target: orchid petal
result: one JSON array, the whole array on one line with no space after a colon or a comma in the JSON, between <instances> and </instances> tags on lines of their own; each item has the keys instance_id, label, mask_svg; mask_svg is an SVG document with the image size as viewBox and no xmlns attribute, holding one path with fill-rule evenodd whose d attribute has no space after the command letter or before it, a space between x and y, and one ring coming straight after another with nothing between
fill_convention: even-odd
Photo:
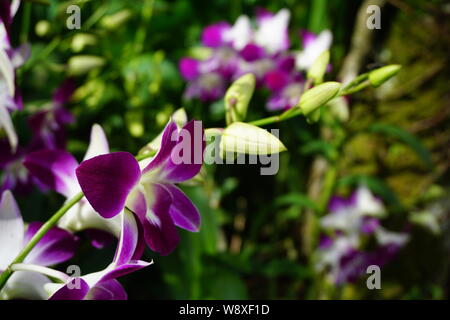
<instances>
[{"instance_id":1,"label":"orchid petal","mask_svg":"<svg viewBox=\"0 0 450 320\"><path fill-rule=\"evenodd\" d=\"M124 264L131 260L134 254L135 250L137 246L138 238L138 229L137 224L135 218L131 212L125 209L121 214L122 225L120 239L119 239L114 261L115 264L120 265Z\"/></svg>"},{"instance_id":2,"label":"orchid petal","mask_svg":"<svg viewBox=\"0 0 450 320\"><path fill-rule=\"evenodd\" d=\"M44 266L48 266L65 262L74 256L79 240L78 238L67 231L59 228L53 227L55 228L50 229L27 256L24 262ZM31 239L41 227L43 223L34 222L29 224L28 228L25 234L24 241L24 245L30 241Z\"/></svg>"},{"instance_id":3,"label":"orchid petal","mask_svg":"<svg viewBox=\"0 0 450 320\"><path fill-rule=\"evenodd\" d=\"M1 48L0 49L0 79L4 78L8 90L8 94L12 97L14 96L15 92L15 80L14 68L6 51Z\"/></svg>"},{"instance_id":4,"label":"orchid petal","mask_svg":"<svg viewBox=\"0 0 450 320\"><path fill-rule=\"evenodd\" d=\"M76 179L75 172L79 162L68 152L61 150L40 150L29 154L25 157L24 165L34 177L35 177L43 184L49 188L55 190L68 198L79 192L79 187Z\"/></svg>"},{"instance_id":5,"label":"orchid petal","mask_svg":"<svg viewBox=\"0 0 450 320\"><path fill-rule=\"evenodd\" d=\"M83 161L89 159L90 159L96 156L105 154L109 153L109 145L105 134L101 126L97 124L94 124L91 130L90 140L90 144L89 145Z\"/></svg>"},{"instance_id":6,"label":"orchid petal","mask_svg":"<svg viewBox=\"0 0 450 320\"><path fill-rule=\"evenodd\" d=\"M220 22L206 27L202 32L201 41L204 46L211 47L219 47L225 44L225 35L230 29L231 28L229 24L225 22Z\"/></svg>"},{"instance_id":7,"label":"orchid petal","mask_svg":"<svg viewBox=\"0 0 450 320\"><path fill-rule=\"evenodd\" d=\"M188 197L182 192L179 188L172 184L165 184L164 187L168 190L172 197L173 201L170 207L169 212L176 226L192 232L197 232L200 227L200 222L201 218L198 210Z\"/></svg>"},{"instance_id":8,"label":"orchid petal","mask_svg":"<svg viewBox=\"0 0 450 320\"><path fill-rule=\"evenodd\" d=\"M24 232L24 226L21 214L18 206L12 194L8 189L2 193L0 204L0 269L5 270L7 267L21 250Z\"/></svg>"},{"instance_id":9,"label":"orchid petal","mask_svg":"<svg viewBox=\"0 0 450 320\"><path fill-rule=\"evenodd\" d=\"M108 281L102 281L97 284L92 288L91 288L89 292L85 298L87 300L127 300L127 294L122 285L118 281L113 279Z\"/></svg>"},{"instance_id":10,"label":"orchid petal","mask_svg":"<svg viewBox=\"0 0 450 320\"><path fill-rule=\"evenodd\" d=\"M67 284L63 286L52 295L48 300L83 300L88 293L90 288L86 281L81 278L72 279L71 283ZM73 281L77 281L78 287Z\"/></svg>"},{"instance_id":11,"label":"orchid petal","mask_svg":"<svg viewBox=\"0 0 450 320\"><path fill-rule=\"evenodd\" d=\"M27 271L15 271L5 285L5 286L0 292L0 300L24 299L35 300L44 300L48 298L48 295L45 289L45 285L50 283L50 280L45 276L39 273Z\"/></svg>"},{"instance_id":12,"label":"orchid petal","mask_svg":"<svg viewBox=\"0 0 450 320\"><path fill-rule=\"evenodd\" d=\"M154 169L162 165L167 159L170 155L174 146L177 144L178 137L177 130L177 126L174 121L170 121L166 126L163 132L159 151L149 164L144 168L142 173L144 174L149 171Z\"/></svg>"},{"instance_id":13,"label":"orchid petal","mask_svg":"<svg viewBox=\"0 0 450 320\"><path fill-rule=\"evenodd\" d=\"M0 101L0 129L2 128L5 130L10 146L14 153L15 149L16 150L18 143L18 138L16 133L9 113L6 107Z\"/></svg>"},{"instance_id":14,"label":"orchid petal","mask_svg":"<svg viewBox=\"0 0 450 320\"><path fill-rule=\"evenodd\" d=\"M136 191L130 198L129 208L135 213L143 227L145 240L150 248L162 255L166 255L173 251L178 244L179 238L175 225L169 213L169 209L172 202L171 196L165 188L158 184L145 185L145 190Z\"/></svg>"},{"instance_id":15,"label":"orchid petal","mask_svg":"<svg viewBox=\"0 0 450 320\"><path fill-rule=\"evenodd\" d=\"M76 170L76 174L81 188L92 207L104 218L112 218L123 210L127 196L140 179L140 170L139 165L135 158L128 152L116 152L111 154L102 155L83 161Z\"/></svg>"},{"instance_id":16,"label":"orchid petal","mask_svg":"<svg viewBox=\"0 0 450 320\"><path fill-rule=\"evenodd\" d=\"M192 178L199 173L203 163L203 155L205 147L204 134L203 127L201 121L192 120L183 127L179 134L179 138L177 144L173 149L169 158L163 170L165 179L170 182L180 182L188 180Z\"/></svg>"}]
</instances>

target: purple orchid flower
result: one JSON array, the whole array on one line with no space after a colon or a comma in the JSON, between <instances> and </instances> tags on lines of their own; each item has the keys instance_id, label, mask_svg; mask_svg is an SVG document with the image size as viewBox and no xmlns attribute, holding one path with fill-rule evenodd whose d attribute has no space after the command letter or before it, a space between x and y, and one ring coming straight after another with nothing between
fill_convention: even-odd
<instances>
[{"instance_id":1,"label":"purple orchid flower","mask_svg":"<svg viewBox=\"0 0 450 320\"><path fill-rule=\"evenodd\" d=\"M289 10L283 9L275 13L259 8L256 13L256 22L253 27L249 18L244 15L239 17L233 25L223 22L206 27L202 35L202 44L211 48L211 53L209 57L203 60L184 58L180 61L179 68L182 76L188 83L184 96L188 99L197 98L206 102L221 99L230 83L245 74L252 73L255 77L257 87L265 86L272 93L265 107L270 111L286 110L295 106L299 101L304 90L304 82L303 71L307 70L317 57L331 45L331 33L327 30L317 36L313 33L305 32L303 38L303 51L299 54L289 51L290 43L288 33L290 14Z\"/></svg>"},{"instance_id":2,"label":"purple orchid flower","mask_svg":"<svg viewBox=\"0 0 450 320\"><path fill-rule=\"evenodd\" d=\"M63 195L66 199L70 199L81 191L75 172L79 164L78 162L71 154L64 150L43 149L38 151L27 154L23 163L25 167L31 175L49 190L53 190ZM101 248L110 243L114 236L118 238L120 235L120 217L118 216L111 219L106 219L102 217L96 212L84 197L68 211L58 222L58 226L74 233L82 231L86 231L88 236L91 240L92 245L97 248ZM100 125L94 124L91 131L89 146L83 160L87 160L96 156L109 153L109 145L105 134Z\"/></svg>"},{"instance_id":3,"label":"purple orchid flower","mask_svg":"<svg viewBox=\"0 0 450 320\"><path fill-rule=\"evenodd\" d=\"M118 152L102 155L83 161L77 169L76 174L81 188L92 207L104 218L112 218L122 211L125 207L134 212L142 226L145 240L150 248L162 255L166 255L173 251L179 242L179 237L176 226L192 232L198 231L200 223L200 216L197 209L188 198L175 184L191 179L200 171L203 160L203 151L205 147L203 130L201 122L195 121L188 122L179 132L174 121L170 121L163 132L160 149L156 155L148 164L144 162L138 163L129 152Z\"/></svg>"},{"instance_id":4,"label":"purple orchid flower","mask_svg":"<svg viewBox=\"0 0 450 320\"><path fill-rule=\"evenodd\" d=\"M323 217L320 222L323 229L334 232L334 237L322 236L317 254L317 260L316 267L318 271L328 270L328 275L334 283L339 284L356 280L364 273L369 265L376 264L380 266L390 261L401 248L405 245L409 238L408 234L388 231L380 224L380 218L386 213L381 200L373 196L367 187L361 186L347 199L338 197L331 198L329 206L331 213ZM361 238L374 235L379 247L373 251L363 251Z\"/></svg>"},{"instance_id":5,"label":"purple orchid flower","mask_svg":"<svg viewBox=\"0 0 450 320\"><path fill-rule=\"evenodd\" d=\"M288 27L290 16L289 10L285 9L280 10L277 14L272 14L271 12L260 9L257 13L257 22L258 26L254 36L254 42L265 49L269 54L275 54L289 49L290 43L288 33Z\"/></svg>"},{"instance_id":6,"label":"purple orchid flower","mask_svg":"<svg viewBox=\"0 0 450 320\"><path fill-rule=\"evenodd\" d=\"M18 206L11 192L8 190L2 193L0 201L0 273L7 268L23 247L39 229L42 224L37 222L30 223L26 229ZM48 266L58 264L68 260L73 256L78 244L78 238L66 231L58 228L52 228L38 243L28 255L23 263L29 265ZM0 293L0 299L12 299L16 298L29 299L45 299L47 295L42 285L51 282L46 276L27 271L17 271L11 277Z\"/></svg>"},{"instance_id":7,"label":"purple orchid flower","mask_svg":"<svg viewBox=\"0 0 450 320\"><path fill-rule=\"evenodd\" d=\"M296 60L296 67L300 70L307 70L322 53L330 48L332 41L332 33L328 30L323 30L319 35L315 35L315 34L308 31L302 31L302 38L303 50L297 55Z\"/></svg>"},{"instance_id":8,"label":"purple orchid flower","mask_svg":"<svg viewBox=\"0 0 450 320\"><path fill-rule=\"evenodd\" d=\"M30 144L30 149L35 150L47 148L52 149L63 149L65 146L65 125L73 123L74 119L73 115L68 110L64 109L64 104L67 103L75 90L75 83L73 79L67 78L53 94L52 102L45 106L30 117L28 121L33 133L33 138Z\"/></svg>"},{"instance_id":9,"label":"purple orchid flower","mask_svg":"<svg viewBox=\"0 0 450 320\"><path fill-rule=\"evenodd\" d=\"M41 187L40 184L31 177L26 169L22 164L23 159L27 153L27 149L19 146L15 152L10 147L6 140L0 140L0 168L1 172L0 177L0 193L6 190L12 190L19 194L28 194L36 184Z\"/></svg>"},{"instance_id":10,"label":"purple orchid flower","mask_svg":"<svg viewBox=\"0 0 450 320\"><path fill-rule=\"evenodd\" d=\"M121 232L117 247L115 256L111 264L101 271L85 275L81 277L73 279L68 279L65 284L45 284L46 289L51 292L50 300L127 300L127 295L120 283L115 279L148 266L153 263L138 260L142 255L144 247L140 245L139 236L139 226L133 214L127 210L123 210L120 215L121 221Z\"/></svg>"}]
</instances>

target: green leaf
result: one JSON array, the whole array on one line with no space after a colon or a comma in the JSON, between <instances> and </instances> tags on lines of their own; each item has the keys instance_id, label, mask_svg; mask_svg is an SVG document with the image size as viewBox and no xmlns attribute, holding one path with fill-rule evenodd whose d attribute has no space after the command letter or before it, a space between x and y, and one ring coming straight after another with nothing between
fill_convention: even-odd
<instances>
[{"instance_id":1,"label":"green leaf","mask_svg":"<svg viewBox=\"0 0 450 320\"><path fill-rule=\"evenodd\" d=\"M307 208L315 210L317 209L317 205L307 196L303 194L297 193L291 193L278 197L275 202L275 206L279 207L287 205L300 207L301 208Z\"/></svg>"},{"instance_id":2,"label":"green leaf","mask_svg":"<svg viewBox=\"0 0 450 320\"><path fill-rule=\"evenodd\" d=\"M338 155L336 149L329 143L323 140L315 140L308 142L302 146L300 150L302 154L321 154L325 156L328 160L335 159Z\"/></svg>"},{"instance_id":3,"label":"green leaf","mask_svg":"<svg viewBox=\"0 0 450 320\"><path fill-rule=\"evenodd\" d=\"M429 169L433 167L431 155L427 149L423 145L418 138L417 138L412 134L396 126L380 123L375 123L368 128L369 132L377 133L387 135L397 139L407 145L413 150L414 150L423 162Z\"/></svg>"}]
</instances>

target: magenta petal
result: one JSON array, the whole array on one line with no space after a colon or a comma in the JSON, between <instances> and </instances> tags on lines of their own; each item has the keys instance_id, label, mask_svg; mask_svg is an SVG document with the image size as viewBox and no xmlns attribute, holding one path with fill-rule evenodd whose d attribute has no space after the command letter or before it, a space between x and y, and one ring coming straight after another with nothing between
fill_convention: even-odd
<instances>
[{"instance_id":1,"label":"magenta petal","mask_svg":"<svg viewBox=\"0 0 450 320\"><path fill-rule=\"evenodd\" d=\"M85 233L87 237L90 241L92 246L97 249L101 249L107 246L113 242L116 238L110 233L99 229L87 229L86 228Z\"/></svg>"},{"instance_id":2,"label":"magenta petal","mask_svg":"<svg viewBox=\"0 0 450 320\"><path fill-rule=\"evenodd\" d=\"M68 78L67 79L63 81L63 82L54 93L53 98L53 102L56 104L61 105L65 103L70 99L74 92L76 88L76 84L73 78Z\"/></svg>"},{"instance_id":3,"label":"magenta petal","mask_svg":"<svg viewBox=\"0 0 450 320\"><path fill-rule=\"evenodd\" d=\"M173 201L170 207L169 212L176 226L184 229L189 231L196 232L199 230L201 218L198 210L188 197L182 192L179 188L172 184L165 184L164 187L169 191L172 196Z\"/></svg>"},{"instance_id":4,"label":"magenta petal","mask_svg":"<svg viewBox=\"0 0 450 320\"><path fill-rule=\"evenodd\" d=\"M75 169L77 168L78 164L77 160L68 152L61 150L40 150L27 155L24 161L24 165L34 177L36 177L43 185L68 197L72 196L79 190L75 174Z\"/></svg>"},{"instance_id":5,"label":"magenta petal","mask_svg":"<svg viewBox=\"0 0 450 320\"><path fill-rule=\"evenodd\" d=\"M76 278L79 282L79 288L76 287L74 283L75 279L71 281L71 285L69 288L69 284L64 285L64 286L53 294L49 299L50 300L82 300L85 298L89 291L89 285L81 278Z\"/></svg>"},{"instance_id":6,"label":"magenta petal","mask_svg":"<svg viewBox=\"0 0 450 320\"><path fill-rule=\"evenodd\" d=\"M135 260L137 261L131 261L126 264L120 265L115 267L110 271L105 274L102 278L101 281L105 281L115 279L133 272L137 271L146 267L150 265L151 263L139 260Z\"/></svg>"},{"instance_id":7,"label":"magenta petal","mask_svg":"<svg viewBox=\"0 0 450 320\"><path fill-rule=\"evenodd\" d=\"M192 80L196 78L199 74L200 73L199 68L199 61L195 59L189 58L182 58L179 63L179 67L181 75L187 80Z\"/></svg>"},{"instance_id":8,"label":"magenta petal","mask_svg":"<svg viewBox=\"0 0 450 320\"><path fill-rule=\"evenodd\" d=\"M255 61L264 57L265 56L265 52L263 48L257 45L249 43L240 52L241 55L246 61L251 62Z\"/></svg>"},{"instance_id":9,"label":"magenta petal","mask_svg":"<svg viewBox=\"0 0 450 320\"><path fill-rule=\"evenodd\" d=\"M129 152L117 152L103 155L102 155L83 161L76 170L76 174L81 188L92 207L104 218L110 218L118 214L123 210L127 196L132 189L140 179L140 170L139 165L135 158Z\"/></svg>"},{"instance_id":10,"label":"magenta petal","mask_svg":"<svg viewBox=\"0 0 450 320\"><path fill-rule=\"evenodd\" d=\"M180 182L188 180L192 178L199 173L203 162L203 155L205 147L204 134L203 126L201 121L192 120L183 127L179 134L179 138L177 144L173 149L170 157L164 169L164 175L166 180L170 182Z\"/></svg>"},{"instance_id":11,"label":"magenta petal","mask_svg":"<svg viewBox=\"0 0 450 320\"><path fill-rule=\"evenodd\" d=\"M44 236L37 244L29 254L25 260L26 262L44 266L48 266L61 263L68 260L73 257L78 246L79 239L68 231L55 227L47 232ZM41 227L43 223L37 222L31 222L29 225L24 238L24 245L29 242L34 235Z\"/></svg>"},{"instance_id":12,"label":"magenta petal","mask_svg":"<svg viewBox=\"0 0 450 320\"><path fill-rule=\"evenodd\" d=\"M272 91L276 91L280 90L288 84L289 80L289 76L286 72L279 70L273 70L266 73L264 80L265 84L268 88L268 89Z\"/></svg>"},{"instance_id":13,"label":"magenta petal","mask_svg":"<svg viewBox=\"0 0 450 320\"><path fill-rule=\"evenodd\" d=\"M220 22L206 27L203 31L201 37L202 44L205 46L212 47L218 47L224 45L225 43L224 34L231 29L229 24L225 22Z\"/></svg>"},{"instance_id":14,"label":"magenta petal","mask_svg":"<svg viewBox=\"0 0 450 320\"><path fill-rule=\"evenodd\" d=\"M142 173L145 173L149 171L162 165L167 159L170 155L173 148L176 144L178 139L177 128L175 121L170 121L166 126L163 133L161 140L161 145L159 151L149 164L145 167Z\"/></svg>"},{"instance_id":15,"label":"magenta petal","mask_svg":"<svg viewBox=\"0 0 450 320\"><path fill-rule=\"evenodd\" d=\"M309 46L317 39L317 35L307 30L303 30L301 31L302 45L303 49L304 49Z\"/></svg>"},{"instance_id":16,"label":"magenta petal","mask_svg":"<svg viewBox=\"0 0 450 320\"><path fill-rule=\"evenodd\" d=\"M132 259L134 255L138 242L138 236L139 232L135 218L133 214L128 210L123 211L122 221L121 232L115 256L114 261L117 265L121 265L126 263Z\"/></svg>"},{"instance_id":17,"label":"magenta petal","mask_svg":"<svg viewBox=\"0 0 450 320\"><path fill-rule=\"evenodd\" d=\"M136 214L143 228L145 240L150 249L163 255L166 255L172 252L179 243L179 236L177 232L176 227L169 213L169 209L172 202L172 198L168 191L165 188L158 184L153 184L151 190L151 195L148 197L154 199L151 204L147 203L146 196L140 192L137 194L133 204L131 204L131 208Z\"/></svg>"},{"instance_id":18,"label":"magenta petal","mask_svg":"<svg viewBox=\"0 0 450 320\"><path fill-rule=\"evenodd\" d=\"M102 281L98 283L91 289L86 297L87 300L127 300L128 296L122 285L116 280L112 279L107 281Z\"/></svg>"}]
</instances>

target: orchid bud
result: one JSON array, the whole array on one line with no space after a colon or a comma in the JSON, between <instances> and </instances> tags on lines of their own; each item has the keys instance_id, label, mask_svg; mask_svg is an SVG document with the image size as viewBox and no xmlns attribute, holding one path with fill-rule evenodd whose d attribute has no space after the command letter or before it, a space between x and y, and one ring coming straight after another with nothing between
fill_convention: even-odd
<instances>
[{"instance_id":1,"label":"orchid bud","mask_svg":"<svg viewBox=\"0 0 450 320\"><path fill-rule=\"evenodd\" d=\"M313 80L316 85L321 83L323 82L323 78L330 59L330 53L327 49L327 51L325 51L317 58L309 69L307 74L307 78Z\"/></svg>"},{"instance_id":2,"label":"orchid bud","mask_svg":"<svg viewBox=\"0 0 450 320\"><path fill-rule=\"evenodd\" d=\"M127 9L125 9L117 12L113 14L103 17L100 21L100 25L106 29L112 30L116 29L126 22L131 16L131 11Z\"/></svg>"},{"instance_id":3,"label":"orchid bud","mask_svg":"<svg viewBox=\"0 0 450 320\"><path fill-rule=\"evenodd\" d=\"M73 57L69 59L68 66L68 73L71 75L81 75L86 73L96 68L102 67L105 63L105 59L96 56L88 55L79 55Z\"/></svg>"},{"instance_id":4,"label":"orchid bud","mask_svg":"<svg viewBox=\"0 0 450 320\"><path fill-rule=\"evenodd\" d=\"M286 148L280 140L266 130L247 123L235 122L224 129L220 143L221 155L228 152L233 153L238 153L260 155L268 155L281 152L287 150Z\"/></svg>"},{"instance_id":5,"label":"orchid bud","mask_svg":"<svg viewBox=\"0 0 450 320\"><path fill-rule=\"evenodd\" d=\"M321 109L323 108L318 108L306 115L306 119L308 124L312 124L318 122L320 119L321 113Z\"/></svg>"},{"instance_id":6,"label":"orchid bud","mask_svg":"<svg viewBox=\"0 0 450 320\"><path fill-rule=\"evenodd\" d=\"M51 30L51 25L49 21L45 20L41 20L37 22L35 26L35 32L39 37L43 37L49 34Z\"/></svg>"},{"instance_id":7,"label":"orchid bud","mask_svg":"<svg viewBox=\"0 0 450 320\"><path fill-rule=\"evenodd\" d=\"M244 121L246 116L248 105L253 94L255 87L255 75L249 73L242 76L235 81L233 83L226 92L225 97L226 120L227 124L237 121Z\"/></svg>"},{"instance_id":8,"label":"orchid bud","mask_svg":"<svg viewBox=\"0 0 450 320\"><path fill-rule=\"evenodd\" d=\"M320 107L335 97L339 91L341 86L340 82L326 82L310 89L303 93L298 106L302 109L304 114L306 115Z\"/></svg>"},{"instance_id":9,"label":"orchid bud","mask_svg":"<svg viewBox=\"0 0 450 320\"><path fill-rule=\"evenodd\" d=\"M377 87L378 87L385 82L397 74L401 68L401 66L399 65L389 65L374 70L369 73L368 79L372 86Z\"/></svg>"},{"instance_id":10,"label":"orchid bud","mask_svg":"<svg viewBox=\"0 0 450 320\"><path fill-rule=\"evenodd\" d=\"M184 108L179 108L172 114L172 118L179 128L183 127L188 121L188 118L186 112Z\"/></svg>"},{"instance_id":11,"label":"orchid bud","mask_svg":"<svg viewBox=\"0 0 450 320\"><path fill-rule=\"evenodd\" d=\"M71 47L74 52L81 52L86 46L90 45L94 45L98 42L95 36L90 34L84 33L78 33L72 38Z\"/></svg>"}]
</instances>

